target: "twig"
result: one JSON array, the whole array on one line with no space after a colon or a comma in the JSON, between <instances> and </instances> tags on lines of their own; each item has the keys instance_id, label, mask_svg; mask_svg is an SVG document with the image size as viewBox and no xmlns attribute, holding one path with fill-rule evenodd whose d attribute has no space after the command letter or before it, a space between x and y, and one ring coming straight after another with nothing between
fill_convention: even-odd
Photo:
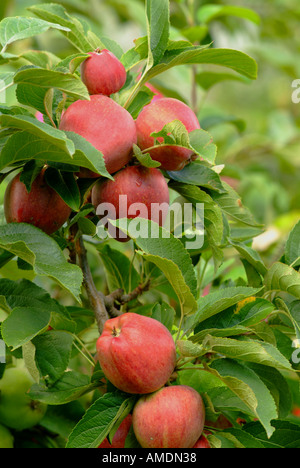
<instances>
[{"instance_id":1,"label":"twig","mask_svg":"<svg viewBox=\"0 0 300 468\"><path fill-rule=\"evenodd\" d=\"M82 236L77 239L75 245L78 258L79 264L82 270L84 278L84 283L90 304L92 308L95 313L97 323L100 335L102 333L105 322L110 318L108 312L106 308L106 298L104 294L98 291L95 285L87 259L87 252L85 248Z\"/></svg>"}]
</instances>

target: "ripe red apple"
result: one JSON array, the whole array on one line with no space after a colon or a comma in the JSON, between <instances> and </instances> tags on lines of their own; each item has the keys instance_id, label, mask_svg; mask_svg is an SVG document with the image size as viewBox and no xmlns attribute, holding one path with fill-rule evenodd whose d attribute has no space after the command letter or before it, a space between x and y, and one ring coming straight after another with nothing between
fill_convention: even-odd
<instances>
[{"instance_id":1,"label":"ripe red apple","mask_svg":"<svg viewBox=\"0 0 300 468\"><path fill-rule=\"evenodd\" d=\"M180 120L185 126L189 133L190 132L200 128L199 122L194 112L184 103L176 99L170 98L162 98L145 106L136 121L138 141L138 145L143 150L153 147L155 142L154 138L150 136L152 133L161 131L165 125L175 120ZM173 171L178 171L182 169L193 159L194 153L193 151L185 148L166 146L160 148L156 148L149 151L152 159L159 161L162 169ZM158 141L163 142L162 137Z\"/></svg>"},{"instance_id":2,"label":"ripe red apple","mask_svg":"<svg viewBox=\"0 0 300 468\"><path fill-rule=\"evenodd\" d=\"M7 223L26 223L31 224L39 228L49 235L57 231L68 219L72 210L62 199L55 190L50 187L46 183L43 169L32 184L30 192L28 194L25 184L20 181L20 173L7 185L4 200L4 210Z\"/></svg>"},{"instance_id":3,"label":"ripe red apple","mask_svg":"<svg viewBox=\"0 0 300 468\"><path fill-rule=\"evenodd\" d=\"M204 427L205 411L204 405L201 397L197 391L190 387L182 385L165 387L152 394L141 397L135 406L133 412L133 429L138 441L143 448L192 448L201 436Z\"/></svg>"},{"instance_id":4,"label":"ripe red apple","mask_svg":"<svg viewBox=\"0 0 300 468\"><path fill-rule=\"evenodd\" d=\"M164 386L172 374L176 363L176 350L174 341L172 335L164 325L154 319L133 313L125 313L119 317L108 320L105 324L104 329L97 342L97 354L100 365L107 379L118 389L128 393L137 394L144 394L153 392Z\"/></svg>"},{"instance_id":5,"label":"ripe red apple","mask_svg":"<svg viewBox=\"0 0 300 468\"><path fill-rule=\"evenodd\" d=\"M101 50L103 51L98 50L89 53L90 57L85 60L81 65L81 77L89 92L92 95L100 94L108 96L118 92L125 84L127 77L126 69L117 57L111 52L105 49Z\"/></svg>"},{"instance_id":6,"label":"ripe red apple","mask_svg":"<svg viewBox=\"0 0 300 468\"><path fill-rule=\"evenodd\" d=\"M114 181L107 179L99 179L92 189L92 202L100 218L106 211L106 204L110 203L115 212L109 213L110 219L116 219L125 218L132 219L138 217L152 220L162 226L165 221L168 212L169 202L169 194L168 185L165 178L159 170L154 168L148 168L141 166L129 166L115 174ZM122 240L123 236L112 227L110 223L106 224L112 236ZM101 215L98 207L102 204L103 209ZM158 209L161 204L161 210Z\"/></svg>"},{"instance_id":7,"label":"ripe red apple","mask_svg":"<svg viewBox=\"0 0 300 468\"><path fill-rule=\"evenodd\" d=\"M137 138L135 122L129 112L113 100L106 96L100 95L92 95L89 100L79 100L71 104L67 110L63 114L60 124L60 130L74 132L82 136L103 154L108 172L112 174L118 171L128 163L132 156L133 144L137 144ZM79 177L91 177L98 178L99 174L94 173L86 169Z\"/></svg>"},{"instance_id":8,"label":"ripe red apple","mask_svg":"<svg viewBox=\"0 0 300 468\"><path fill-rule=\"evenodd\" d=\"M194 448L211 448L211 447L207 439L204 435L202 435L197 442L193 447Z\"/></svg>"},{"instance_id":9,"label":"ripe red apple","mask_svg":"<svg viewBox=\"0 0 300 468\"><path fill-rule=\"evenodd\" d=\"M110 444L107 438L100 444L98 448L124 448L126 439L132 424L132 416L130 413L122 422L118 429L117 430L112 440L112 443Z\"/></svg>"}]
</instances>

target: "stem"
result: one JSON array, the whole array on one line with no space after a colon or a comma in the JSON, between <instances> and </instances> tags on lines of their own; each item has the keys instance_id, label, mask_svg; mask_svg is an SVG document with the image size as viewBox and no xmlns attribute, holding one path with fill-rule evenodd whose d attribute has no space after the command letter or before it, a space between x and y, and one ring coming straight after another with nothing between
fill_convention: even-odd
<instances>
[{"instance_id":1,"label":"stem","mask_svg":"<svg viewBox=\"0 0 300 468\"><path fill-rule=\"evenodd\" d=\"M80 266L82 270L84 278L84 283L85 287L91 307L94 311L98 327L99 333L102 333L105 322L110 318L107 311L105 302L105 298L104 294L100 293L97 289L95 285L87 259L87 252L85 248L82 236L77 239L75 246Z\"/></svg>"}]
</instances>

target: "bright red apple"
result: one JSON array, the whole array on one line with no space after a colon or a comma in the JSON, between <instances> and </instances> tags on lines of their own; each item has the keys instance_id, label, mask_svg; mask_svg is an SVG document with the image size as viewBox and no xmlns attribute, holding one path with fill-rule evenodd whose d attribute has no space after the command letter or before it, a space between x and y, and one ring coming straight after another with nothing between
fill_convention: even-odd
<instances>
[{"instance_id":1,"label":"bright red apple","mask_svg":"<svg viewBox=\"0 0 300 468\"><path fill-rule=\"evenodd\" d=\"M130 413L122 422L116 432L112 440L112 443L110 444L107 438L100 444L98 448L124 448L126 439L130 429L132 425L132 416Z\"/></svg>"},{"instance_id":2,"label":"bright red apple","mask_svg":"<svg viewBox=\"0 0 300 468\"><path fill-rule=\"evenodd\" d=\"M138 144L143 151L154 146L155 141L151 134L161 131L165 125L175 120L181 121L185 126L189 133L200 128L199 122L194 112L184 103L176 99L170 98L162 98L146 106L139 115L136 121L138 141ZM152 159L159 161L162 169L173 171L178 171L184 168L193 158L194 152L191 150L174 146L163 146L159 148L149 150ZM163 142L162 137L157 141Z\"/></svg>"},{"instance_id":3,"label":"bright red apple","mask_svg":"<svg viewBox=\"0 0 300 468\"><path fill-rule=\"evenodd\" d=\"M89 92L92 95L100 94L109 96L118 92L125 84L127 77L126 69L117 57L111 52L105 49L101 50L97 50L94 52L90 52L90 57L83 62L81 66L81 77Z\"/></svg>"},{"instance_id":4,"label":"bright red apple","mask_svg":"<svg viewBox=\"0 0 300 468\"><path fill-rule=\"evenodd\" d=\"M165 178L159 170L154 168L148 168L140 166L128 166L117 173L114 177L114 181L107 179L99 179L92 189L92 203L96 209L96 213L100 215L99 209L102 204L102 216L106 210L106 204L110 204L115 212L109 213L110 219L116 219L125 218L132 219L138 216L146 219L150 219L162 226L168 213L169 201L169 194L168 185ZM115 232L110 223L106 226L113 236L121 240L121 235Z\"/></svg>"},{"instance_id":5,"label":"bright red apple","mask_svg":"<svg viewBox=\"0 0 300 468\"><path fill-rule=\"evenodd\" d=\"M28 194L25 184L20 181L20 173L7 185L4 200L4 210L7 223L26 223L31 224L39 228L49 235L55 233L68 219L72 210L62 199L55 190L46 183L43 169L32 184L30 192Z\"/></svg>"},{"instance_id":6,"label":"bright red apple","mask_svg":"<svg viewBox=\"0 0 300 468\"><path fill-rule=\"evenodd\" d=\"M203 401L199 393L194 389L190 387L182 385L163 387L153 394L144 396L139 399L133 410L133 430L138 441L143 448L192 448L201 436L204 427L205 411Z\"/></svg>"},{"instance_id":7,"label":"bright red apple","mask_svg":"<svg viewBox=\"0 0 300 468\"><path fill-rule=\"evenodd\" d=\"M82 136L103 154L108 172L112 174L118 171L126 165L131 160L133 149L133 145L137 143L137 138L135 122L129 112L113 100L106 96L100 95L92 95L89 100L79 100L71 104L67 110L63 114L60 124L60 129L64 131L74 132ZM91 177L98 178L100 175L87 170L80 177Z\"/></svg>"},{"instance_id":8,"label":"bright red apple","mask_svg":"<svg viewBox=\"0 0 300 468\"><path fill-rule=\"evenodd\" d=\"M127 393L136 394L144 394L153 392L159 389L168 381L174 370L176 362L176 350L174 341L172 336L168 329L158 321L149 317L143 316L133 313L125 313L119 317L108 320L105 324L103 332L97 341L97 354L100 365L106 377L115 387Z\"/></svg>"},{"instance_id":9,"label":"bright red apple","mask_svg":"<svg viewBox=\"0 0 300 468\"><path fill-rule=\"evenodd\" d=\"M197 442L193 447L194 448L211 448L211 447L207 439L204 435L202 435Z\"/></svg>"}]
</instances>

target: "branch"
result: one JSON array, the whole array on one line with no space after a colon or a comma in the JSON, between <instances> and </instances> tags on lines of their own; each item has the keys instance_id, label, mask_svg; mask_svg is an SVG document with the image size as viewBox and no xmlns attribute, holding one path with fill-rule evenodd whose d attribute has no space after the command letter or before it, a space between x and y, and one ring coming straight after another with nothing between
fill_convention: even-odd
<instances>
[{"instance_id":1,"label":"branch","mask_svg":"<svg viewBox=\"0 0 300 468\"><path fill-rule=\"evenodd\" d=\"M86 289L89 301L91 306L95 313L98 329L100 334L102 333L105 322L110 318L108 312L106 308L106 299L104 294L98 291L95 285L87 259L87 252L85 248L82 236L80 236L76 241L75 247L79 262L81 268L83 273L85 289Z\"/></svg>"},{"instance_id":2,"label":"branch","mask_svg":"<svg viewBox=\"0 0 300 468\"><path fill-rule=\"evenodd\" d=\"M149 279L146 283L142 284L141 284L130 293L125 295L123 289L119 289L111 293L110 295L106 296L106 301L109 306L117 302L121 305L127 304L128 303L136 299L144 292L149 290L150 286L150 281Z\"/></svg>"}]
</instances>

